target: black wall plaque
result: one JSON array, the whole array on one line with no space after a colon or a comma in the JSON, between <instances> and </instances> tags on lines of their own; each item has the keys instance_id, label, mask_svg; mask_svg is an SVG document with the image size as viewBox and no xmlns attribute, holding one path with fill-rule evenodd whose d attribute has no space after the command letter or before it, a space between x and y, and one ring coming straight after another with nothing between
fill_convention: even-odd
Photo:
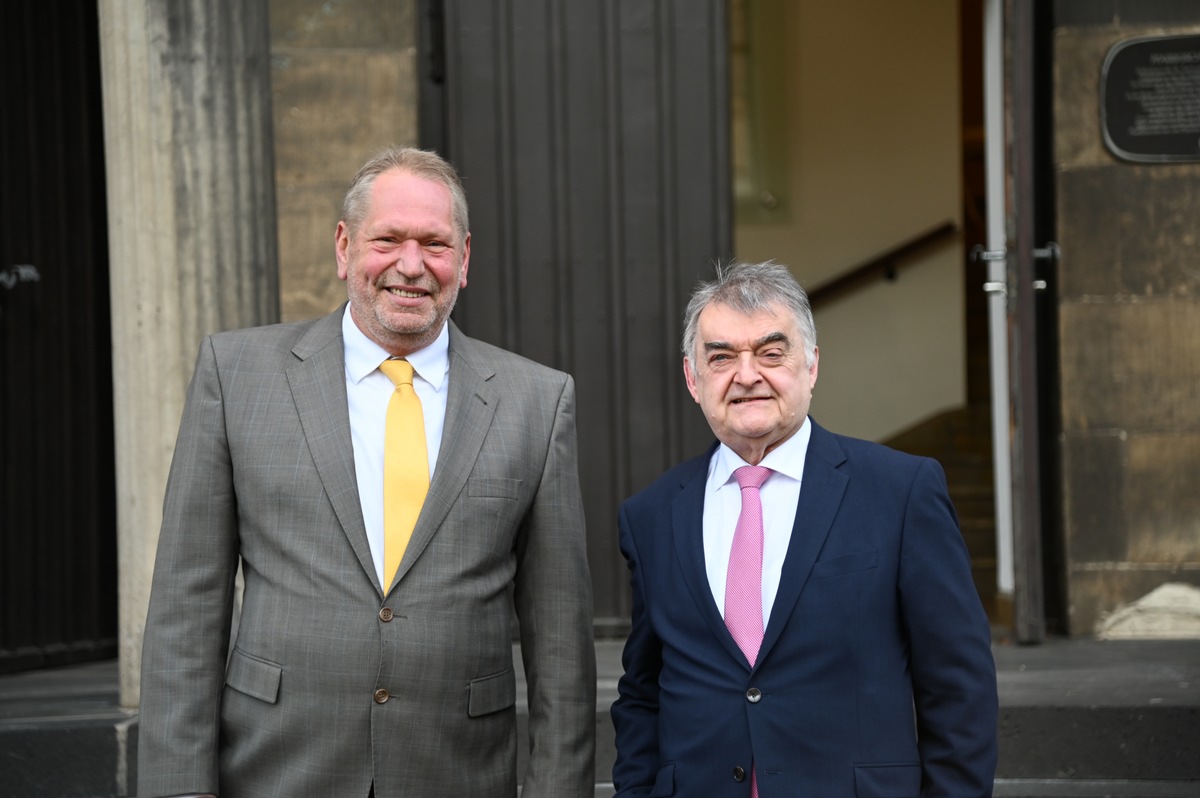
<instances>
[{"instance_id":1,"label":"black wall plaque","mask_svg":"<svg viewBox=\"0 0 1200 798\"><path fill-rule=\"evenodd\" d=\"M1136 38L1118 43L1111 48L1104 62L1101 78L1101 111L1105 144L1119 158L1139 162L1200 161L1200 35L1184 35Z\"/></svg>"}]
</instances>

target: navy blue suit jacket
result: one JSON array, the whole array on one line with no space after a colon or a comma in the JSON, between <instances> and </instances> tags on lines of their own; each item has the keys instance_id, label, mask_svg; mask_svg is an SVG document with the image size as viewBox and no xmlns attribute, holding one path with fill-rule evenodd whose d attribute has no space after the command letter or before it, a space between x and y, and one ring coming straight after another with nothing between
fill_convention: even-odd
<instances>
[{"instance_id":1,"label":"navy blue suit jacket","mask_svg":"<svg viewBox=\"0 0 1200 798\"><path fill-rule=\"evenodd\" d=\"M703 505L709 461L716 448L673 469L624 504L620 512L620 546L632 572L632 630L624 651L625 671L612 712L618 749L613 779L619 796L747 797L750 793L750 768L756 767L761 798L812 796L823 798L914 798L918 796L990 796L996 764L997 693L988 622L972 582L969 560L939 463L829 432L813 424L793 531L757 665L752 669L724 625L706 576L702 538Z\"/></svg>"}]
</instances>

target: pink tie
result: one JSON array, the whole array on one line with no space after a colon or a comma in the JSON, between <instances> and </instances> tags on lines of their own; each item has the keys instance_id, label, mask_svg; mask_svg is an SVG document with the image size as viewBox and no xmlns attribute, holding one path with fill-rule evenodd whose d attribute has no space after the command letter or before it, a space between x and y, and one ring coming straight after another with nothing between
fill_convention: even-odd
<instances>
[{"instance_id":1,"label":"pink tie","mask_svg":"<svg viewBox=\"0 0 1200 798\"><path fill-rule=\"evenodd\" d=\"M741 509L736 527L728 566L725 599L725 622L732 636L742 650L751 666L755 664L763 636L762 592L763 534L762 508L759 489L771 473L770 469L759 466L745 466L735 470L734 475L741 490Z\"/></svg>"},{"instance_id":2,"label":"pink tie","mask_svg":"<svg viewBox=\"0 0 1200 798\"><path fill-rule=\"evenodd\" d=\"M758 466L744 466L735 470L734 475L741 490L741 508L735 531L727 572L725 600L725 623L752 667L756 662L764 633L762 606L762 573L764 538L760 488L772 472L769 468ZM758 798L756 769L751 769L751 798Z\"/></svg>"}]
</instances>

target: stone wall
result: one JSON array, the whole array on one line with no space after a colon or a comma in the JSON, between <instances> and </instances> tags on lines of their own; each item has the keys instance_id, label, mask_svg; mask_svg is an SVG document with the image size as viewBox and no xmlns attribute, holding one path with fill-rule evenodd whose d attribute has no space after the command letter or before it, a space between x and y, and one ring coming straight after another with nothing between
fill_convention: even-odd
<instances>
[{"instance_id":1,"label":"stone wall","mask_svg":"<svg viewBox=\"0 0 1200 798\"><path fill-rule=\"evenodd\" d=\"M417 0L270 0L272 83L282 318L286 321L327 314L345 299L345 286L335 277L334 234L344 193L357 168L374 150L389 144L417 144Z\"/></svg>"},{"instance_id":2,"label":"stone wall","mask_svg":"<svg viewBox=\"0 0 1200 798\"><path fill-rule=\"evenodd\" d=\"M1200 584L1200 296L1200 163L1134 163L1118 159L1104 145L1100 108L1101 69L1112 45L1137 36L1200 33L1200 17L1195 25L1135 26L1125 23L1067 25L1056 30L1054 109L1058 239L1062 249L1059 279L1063 510L1070 634L1091 634L1106 614L1168 582Z\"/></svg>"}]
</instances>

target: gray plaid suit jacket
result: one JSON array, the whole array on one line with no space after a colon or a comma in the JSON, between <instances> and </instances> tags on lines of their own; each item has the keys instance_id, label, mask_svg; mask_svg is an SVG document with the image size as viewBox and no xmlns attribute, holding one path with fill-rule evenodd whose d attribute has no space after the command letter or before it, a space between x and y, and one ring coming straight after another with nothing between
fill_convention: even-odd
<instances>
[{"instance_id":1,"label":"gray plaid suit jacket","mask_svg":"<svg viewBox=\"0 0 1200 798\"><path fill-rule=\"evenodd\" d=\"M572 378L465 336L451 324L448 407L440 458L413 537L393 584L383 591L376 577L359 504L350 434L340 310L319 320L216 334L203 341L185 407L167 488L143 651L138 774L141 797L210 791L226 798L249 796L366 796L373 782L376 797L515 797L517 738L512 633L515 609L529 689L531 754L523 789L524 798L591 797L594 780L595 669L591 596L577 464ZM245 578L241 612L231 641L238 564Z\"/></svg>"}]
</instances>

